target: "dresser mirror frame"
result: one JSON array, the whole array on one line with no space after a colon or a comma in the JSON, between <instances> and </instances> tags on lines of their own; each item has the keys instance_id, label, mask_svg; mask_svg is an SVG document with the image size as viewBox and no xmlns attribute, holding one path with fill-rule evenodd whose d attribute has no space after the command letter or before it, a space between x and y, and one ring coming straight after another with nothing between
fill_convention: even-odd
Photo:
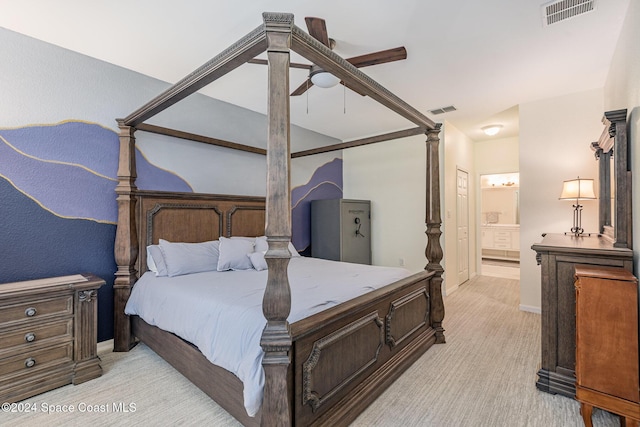
<instances>
[{"instance_id":1,"label":"dresser mirror frame","mask_svg":"<svg viewBox=\"0 0 640 427\"><path fill-rule=\"evenodd\" d=\"M599 232L604 236L612 240L615 247L632 249L631 227L632 221L631 194L631 172L629 162L629 148L626 125L627 109L618 110L605 112L602 121L605 127L598 141L591 144L599 165Z\"/></svg>"}]
</instances>

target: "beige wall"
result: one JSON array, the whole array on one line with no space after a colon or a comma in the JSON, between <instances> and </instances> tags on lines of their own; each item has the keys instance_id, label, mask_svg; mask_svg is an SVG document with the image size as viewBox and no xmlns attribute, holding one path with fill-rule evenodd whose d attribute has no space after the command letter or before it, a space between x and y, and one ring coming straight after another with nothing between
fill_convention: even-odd
<instances>
[{"instance_id":1,"label":"beige wall","mask_svg":"<svg viewBox=\"0 0 640 427\"><path fill-rule=\"evenodd\" d=\"M414 273L423 270L427 263L425 255L426 243L425 227L426 161L426 136L420 135L412 137L343 150L343 181L345 198L371 200L372 252L372 261L374 265L399 266L402 258L405 267Z\"/></svg>"},{"instance_id":2,"label":"beige wall","mask_svg":"<svg viewBox=\"0 0 640 427\"><path fill-rule=\"evenodd\" d=\"M628 116L628 138L630 142L630 155L634 197L632 202L633 218L633 226L634 258L635 262L634 269L636 276L640 273L639 255L640 237L640 198L636 196L640 190L640 173L638 169L640 163L640 57L638 53L640 38L640 1L631 1L614 55L604 90L604 107L606 111L626 108Z\"/></svg>"},{"instance_id":3,"label":"beige wall","mask_svg":"<svg viewBox=\"0 0 640 427\"><path fill-rule=\"evenodd\" d=\"M540 242L542 233L563 233L572 227L572 202L558 200L564 180L580 177L598 179L597 164L589 147L591 141L596 140L602 131L601 119L603 114L603 90L597 89L519 105L520 135L520 183L521 197L520 212L521 292L520 309L539 312L541 303L540 282L540 267L536 265L535 254L530 247L535 243ZM582 226L587 231L598 232L598 208L596 200L583 202Z\"/></svg>"},{"instance_id":4,"label":"beige wall","mask_svg":"<svg viewBox=\"0 0 640 427\"><path fill-rule=\"evenodd\" d=\"M493 174L514 172L518 172L519 168L519 139L516 137L509 137L477 142L475 144L475 165L477 176L488 174Z\"/></svg>"},{"instance_id":5,"label":"beige wall","mask_svg":"<svg viewBox=\"0 0 640 427\"><path fill-rule=\"evenodd\" d=\"M476 173L474 165L474 142L449 122L445 122L443 142L444 158L444 177L441 187L444 193L443 216L444 244L444 279L445 293L449 294L457 289L460 284L457 276L458 256L457 233L457 199L456 178L457 168L466 171L469 175L468 189L469 211L469 269L470 277L474 276L477 271L476 238L477 234L475 217L476 207Z\"/></svg>"}]
</instances>

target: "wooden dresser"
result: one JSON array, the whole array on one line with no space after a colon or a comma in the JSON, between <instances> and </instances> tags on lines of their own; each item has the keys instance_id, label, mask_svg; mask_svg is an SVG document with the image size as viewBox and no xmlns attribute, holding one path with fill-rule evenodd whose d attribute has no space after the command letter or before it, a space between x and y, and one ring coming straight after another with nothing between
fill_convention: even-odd
<instances>
[{"instance_id":1,"label":"wooden dresser","mask_svg":"<svg viewBox=\"0 0 640 427\"><path fill-rule=\"evenodd\" d=\"M637 426L640 419L640 368L638 348L638 280L629 272L620 268L585 266L575 266L576 310L576 399L580 402L582 416L587 427L592 427L591 417L593 406L620 415L622 424L628 427Z\"/></svg>"},{"instance_id":2,"label":"wooden dresser","mask_svg":"<svg viewBox=\"0 0 640 427\"><path fill-rule=\"evenodd\" d=\"M541 312L542 358L536 385L542 391L571 397L575 397L575 294L574 277L576 265L583 265L617 267L629 271L633 269L633 250L626 248L617 248L609 239L595 235L576 237L572 235L556 234L546 234L542 242L531 246L541 267Z\"/></svg>"},{"instance_id":3,"label":"wooden dresser","mask_svg":"<svg viewBox=\"0 0 640 427\"><path fill-rule=\"evenodd\" d=\"M102 372L97 354L97 291L105 282L96 276L85 274L36 280L0 284L0 403L17 401L70 383L78 384L100 376Z\"/></svg>"}]
</instances>

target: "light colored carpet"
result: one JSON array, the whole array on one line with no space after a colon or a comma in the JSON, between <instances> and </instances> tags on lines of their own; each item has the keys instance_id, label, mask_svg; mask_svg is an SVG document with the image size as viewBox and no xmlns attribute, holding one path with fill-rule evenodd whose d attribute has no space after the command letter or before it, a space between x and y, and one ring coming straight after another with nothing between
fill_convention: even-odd
<instances>
[{"instance_id":1,"label":"light colored carpet","mask_svg":"<svg viewBox=\"0 0 640 427\"><path fill-rule=\"evenodd\" d=\"M540 358L540 315L518 311L519 284L517 280L477 276L445 299L446 314L445 321L447 344L434 346L428 351L354 422L352 426L493 426L579 427L583 425L578 404L574 400L541 392L536 389L535 380ZM238 426L237 422L210 399L145 346L140 344L129 353L109 353L102 356L103 377L76 386L67 386L21 402L36 411L21 413L0 413L0 426L168 426L183 425ZM618 418L604 411L594 410L594 425L598 427L619 426ZM75 413L44 413L43 408L50 405L71 405ZM135 404L135 412L116 412L117 407L128 407ZM109 412L87 412L86 407Z\"/></svg>"}]
</instances>

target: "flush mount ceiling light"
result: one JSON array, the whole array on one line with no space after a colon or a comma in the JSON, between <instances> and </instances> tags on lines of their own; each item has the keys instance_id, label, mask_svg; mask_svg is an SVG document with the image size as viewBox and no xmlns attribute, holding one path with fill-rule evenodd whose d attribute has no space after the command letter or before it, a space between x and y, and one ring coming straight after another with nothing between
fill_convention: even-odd
<instances>
[{"instance_id":1,"label":"flush mount ceiling light","mask_svg":"<svg viewBox=\"0 0 640 427\"><path fill-rule=\"evenodd\" d=\"M340 83L341 79L326 71L314 65L310 73L310 79L312 83L316 86L323 88L328 88L333 87Z\"/></svg>"},{"instance_id":2,"label":"flush mount ceiling light","mask_svg":"<svg viewBox=\"0 0 640 427\"><path fill-rule=\"evenodd\" d=\"M495 125L491 125L485 126L481 128L484 133L489 136L493 136L497 134L501 130L503 126L498 124L493 124Z\"/></svg>"}]
</instances>

